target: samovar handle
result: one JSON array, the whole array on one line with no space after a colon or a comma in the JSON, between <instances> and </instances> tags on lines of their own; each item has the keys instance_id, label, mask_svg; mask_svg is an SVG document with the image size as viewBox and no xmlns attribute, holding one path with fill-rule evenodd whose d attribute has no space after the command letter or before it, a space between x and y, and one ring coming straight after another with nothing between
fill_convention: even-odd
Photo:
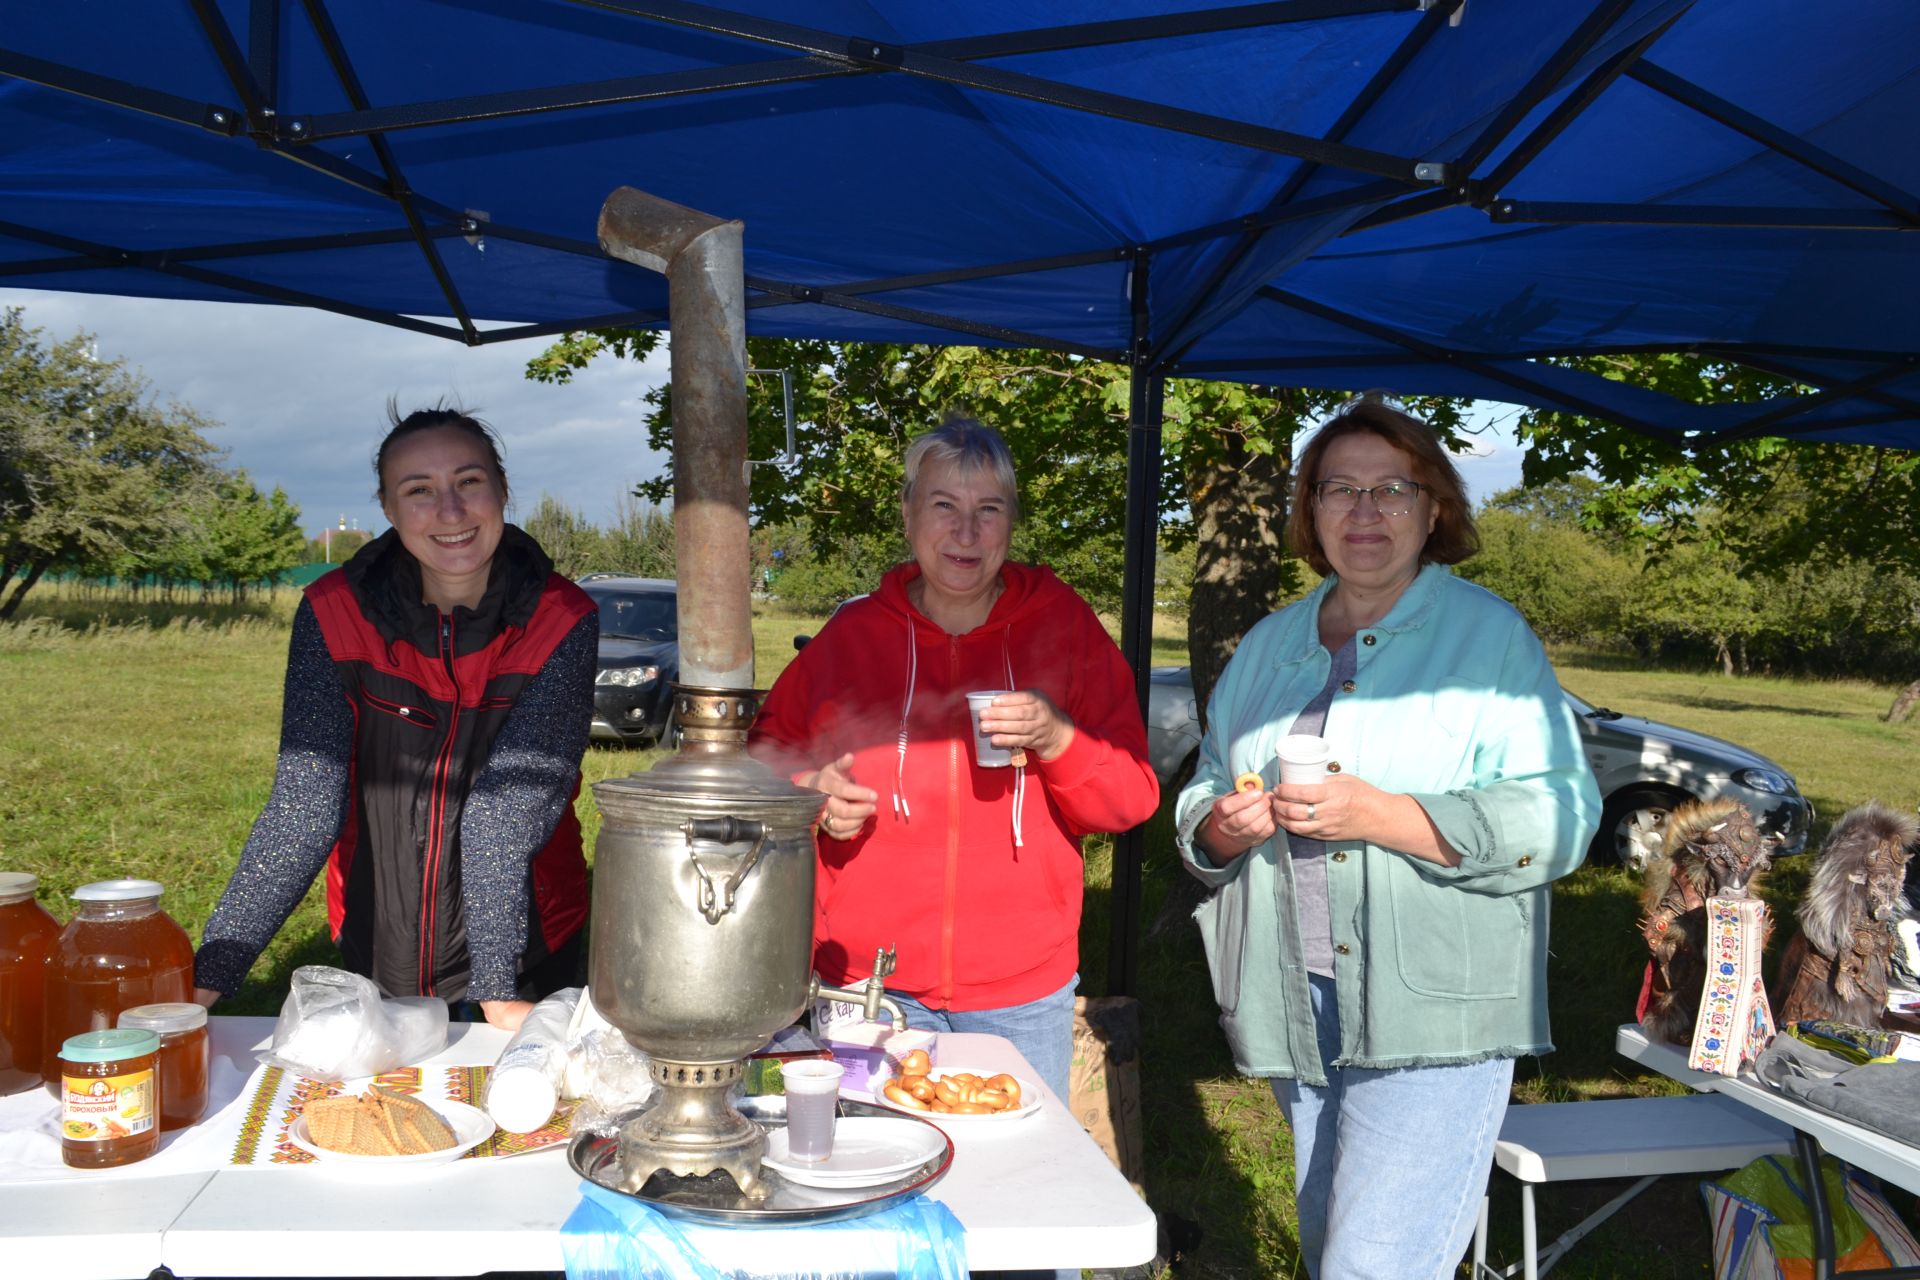
<instances>
[{"instance_id":1,"label":"samovar handle","mask_svg":"<svg viewBox=\"0 0 1920 1280\"><path fill-rule=\"evenodd\" d=\"M682 825L690 860L699 878L698 907L709 924L716 924L732 909L739 886L758 863L768 832L764 823L727 816L713 819L693 819ZM753 848L726 880L722 889L716 890L713 876L700 862L694 846L696 841L727 845L742 843L749 839L753 840Z\"/></svg>"}]
</instances>

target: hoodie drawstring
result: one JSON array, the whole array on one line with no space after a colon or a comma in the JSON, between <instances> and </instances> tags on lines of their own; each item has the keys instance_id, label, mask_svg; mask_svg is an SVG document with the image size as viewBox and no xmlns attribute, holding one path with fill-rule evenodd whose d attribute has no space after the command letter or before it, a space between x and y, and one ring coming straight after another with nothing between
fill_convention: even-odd
<instances>
[{"instance_id":1,"label":"hoodie drawstring","mask_svg":"<svg viewBox=\"0 0 1920 1280\"><path fill-rule=\"evenodd\" d=\"M896 767L891 802L896 819L906 823L912 819L904 779L910 713L917 682L917 651L913 623L909 618L906 629L908 657L906 686L896 736ZM1023 814L1026 777L1026 766L1016 763L1012 820L1012 834L1015 848L1023 848ZM1003 664L1006 675L1006 686L1010 691L1017 688L1011 660L1010 627L1003 628Z\"/></svg>"},{"instance_id":2,"label":"hoodie drawstring","mask_svg":"<svg viewBox=\"0 0 1920 1280\"><path fill-rule=\"evenodd\" d=\"M1026 769L1024 763L1017 763L1013 766L1015 774L1014 803L1012 818L1013 843L1016 849L1023 847L1022 820ZM1003 627L1003 658L1006 674L1006 686L1010 691L1018 688L1011 662L1010 637L1010 627ZM1025 752L1016 752L1016 761L1024 761Z\"/></svg>"},{"instance_id":3,"label":"hoodie drawstring","mask_svg":"<svg viewBox=\"0 0 1920 1280\"><path fill-rule=\"evenodd\" d=\"M910 822L910 807L905 797L904 770L908 738L909 717L917 678L917 653L913 620L908 618L906 628L908 656L907 681L897 732L896 765L892 803L896 820Z\"/></svg>"}]
</instances>

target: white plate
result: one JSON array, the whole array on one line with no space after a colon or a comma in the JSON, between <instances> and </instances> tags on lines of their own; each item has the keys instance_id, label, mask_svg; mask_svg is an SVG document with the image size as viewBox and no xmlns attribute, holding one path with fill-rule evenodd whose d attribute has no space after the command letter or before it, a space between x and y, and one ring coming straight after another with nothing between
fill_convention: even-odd
<instances>
[{"instance_id":1,"label":"white plate","mask_svg":"<svg viewBox=\"0 0 1920 1280\"><path fill-rule=\"evenodd\" d=\"M454 1132L455 1145L448 1149L420 1154L387 1156L362 1155L333 1151L317 1145L309 1139L305 1115L298 1116L288 1128L288 1139L323 1163L352 1167L356 1172L380 1169L415 1169L451 1163L495 1133L495 1123L485 1112L461 1102L420 1100L445 1119Z\"/></svg>"},{"instance_id":2,"label":"white plate","mask_svg":"<svg viewBox=\"0 0 1920 1280\"><path fill-rule=\"evenodd\" d=\"M764 1163L792 1182L821 1187L853 1187L875 1185L893 1180L918 1168L945 1150L947 1138L931 1125L871 1117L840 1117L836 1123L832 1152L828 1160L811 1164L791 1159L786 1128L776 1128L769 1131Z\"/></svg>"},{"instance_id":3,"label":"white plate","mask_svg":"<svg viewBox=\"0 0 1920 1280\"><path fill-rule=\"evenodd\" d=\"M1021 1091L1021 1105L1006 1111L979 1115L922 1111L901 1106L885 1095L884 1086L874 1094L873 1101L879 1105L906 1114L917 1116L943 1126L949 1123L970 1124L995 1124L1031 1115L1041 1106L1041 1087L1028 1078L1015 1075ZM928 1077L936 1082L950 1075L969 1073L988 1079L1002 1072L991 1069L962 1064L952 1065L942 1064L934 1067Z\"/></svg>"}]
</instances>

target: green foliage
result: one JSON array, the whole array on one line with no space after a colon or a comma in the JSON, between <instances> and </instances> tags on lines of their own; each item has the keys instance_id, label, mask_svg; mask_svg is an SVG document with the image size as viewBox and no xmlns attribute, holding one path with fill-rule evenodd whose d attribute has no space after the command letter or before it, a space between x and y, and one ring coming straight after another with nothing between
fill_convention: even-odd
<instances>
[{"instance_id":1,"label":"green foliage","mask_svg":"<svg viewBox=\"0 0 1920 1280\"><path fill-rule=\"evenodd\" d=\"M674 574L674 539L672 518L655 507L624 497L611 524L604 528L589 521L583 513L544 493L532 513L520 522L520 527L540 543L563 576L578 578L592 572L612 572L647 577L673 578Z\"/></svg>"},{"instance_id":2,"label":"green foliage","mask_svg":"<svg viewBox=\"0 0 1920 1280\"><path fill-rule=\"evenodd\" d=\"M536 540L553 561L556 571L569 578L577 578L592 570L598 557L601 534L580 511L543 492L532 514L518 521L521 528Z\"/></svg>"},{"instance_id":3,"label":"green foliage","mask_svg":"<svg viewBox=\"0 0 1920 1280\"><path fill-rule=\"evenodd\" d=\"M1489 506L1477 519L1482 545L1479 553L1459 566L1457 571L1513 604L1542 638L1550 641L1603 643L1621 634L1622 615L1634 583L1629 561L1568 520Z\"/></svg>"},{"instance_id":4,"label":"green foliage","mask_svg":"<svg viewBox=\"0 0 1920 1280\"><path fill-rule=\"evenodd\" d=\"M191 533L181 542L196 554L184 567L193 572L176 574L176 581L217 582L228 587L237 601L248 585L271 582L277 575L301 562L305 543L299 527L299 510L279 486L263 496L243 470L223 475L211 491L203 490L189 515Z\"/></svg>"},{"instance_id":5,"label":"green foliage","mask_svg":"<svg viewBox=\"0 0 1920 1280\"><path fill-rule=\"evenodd\" d=\"M216 466L217 452L200 432L210 424L187 408L150 404L144 383L115 360L97 360L91 338L83 333L49 346L16 308L0 313L0 592L11 588L0 608L0 620L12 616L28 591L49 572L180 582L222 583L234 594L299 562L298 513L281 490L262 496L243 473L225 473Z\"/></svg>"},{"instance_id":6,"label":"green foliage","mask_svg":"<svg viewBox=\"0 0 1920 1280\"><path fill-rule=\"evenodd\" d=\"M844 536L822 555L809 544L790 557L783 557L785 564L770 588L784 609L824 617L846 599L873 591L886 571L906 557L904 539L897 533L873 533Z\"/></svg>"},{"instance_id":7,"label":"green foliage","mask_svg":"<svg viewBox=\"0 0 1920 1280\"><path fill-rule=\"evenodd\" d=\"M322 535L309 540L304 544L302 564L343 563L375 536L371 531L360 529L331 528L323 530Z\"/></svg>"},{"instance_id":8,"label":"green foliage","mask_svg":"<svg viewBox=\"0 0 1920 1280\"><path fill-rule=\"evenodd\" d=\"M675 577L675 529L672 517L656 505L641 502L632 495L624 495L616 506L614 521L603 531L596 569L648 577L670 579Z\"/></svg>"}]
</instances>

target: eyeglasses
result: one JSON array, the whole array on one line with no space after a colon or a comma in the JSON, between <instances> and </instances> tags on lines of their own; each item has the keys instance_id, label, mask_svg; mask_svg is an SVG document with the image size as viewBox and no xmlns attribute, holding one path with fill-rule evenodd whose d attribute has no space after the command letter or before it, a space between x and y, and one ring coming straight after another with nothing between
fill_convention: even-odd
<instances>
[{"instance_id":1,"label":"eyeglasses","mask_svg":"<svg viewBox=\"0 0 1920 1280\"><path fill-rule=\"evenodd\" d=\"M1318 482L1311 486L1319 506L1330 514L1343 515L1355 510L1362 495L1370 495L1379 514L1386 517L1402 517L1412 512L1425 485L1410 481L1397 481L1364 488L1338 482Z\"/></svg>"}]
</instances>

